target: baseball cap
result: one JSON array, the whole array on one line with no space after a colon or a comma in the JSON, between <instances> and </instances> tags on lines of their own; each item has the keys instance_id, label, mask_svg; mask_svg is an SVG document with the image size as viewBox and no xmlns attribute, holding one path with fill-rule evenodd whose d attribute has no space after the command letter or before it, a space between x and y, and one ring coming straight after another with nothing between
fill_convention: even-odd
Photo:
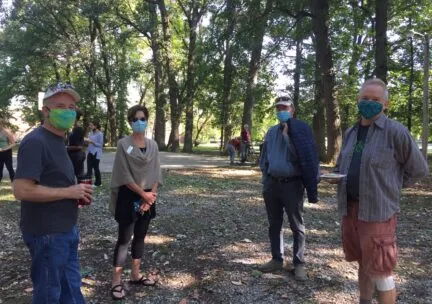
<instances>
[{"instance_id":1,"label":"baseball cap","mask_svg":"<svg viewBox=\"0 0 432 304\"><path fill-rule=\"evenodd\" d=\"M64 93L68 94L73 97L74 101L76 102L80 100L80 95L75 91L75 87L71 84L70 83L66 83L58 82L56 85L48 87L44 95L43 100L45 100L55 95L60 93Z\"/></svg>"},{"instance_id":2,"label":"baseball cap","mask_svg":"<svg viewBox=\"0 0 432 304\"><path fill-rule=\"evenodd\" d=\"M282 97L277 97L275 101L275 106L281 105L288 106L293 106L293 102L291 101L289 97L285 96L280 96Z\"/></svg>"}]
</instances>

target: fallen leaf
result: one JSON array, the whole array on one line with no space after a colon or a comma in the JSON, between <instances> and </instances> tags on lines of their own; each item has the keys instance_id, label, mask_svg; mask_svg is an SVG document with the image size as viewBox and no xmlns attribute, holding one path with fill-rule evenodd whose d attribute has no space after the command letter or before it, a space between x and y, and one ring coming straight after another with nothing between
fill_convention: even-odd
<instances>
[{"instance_id":1,"label":"fallen leaf","mask_svg":"<svg viewBox=\"0 0 432 304\"><path fill-rule=\"evenodd\" d=\"M262 276L262 272L261 272L257 270L253 270L251 274L252 276L256 278L260 278Z\"/></svg>"},{"instance_id":2,"label":"fallen leaf","mask_svg":"<svg viewBox=\"0 0 432 304\"><path fill-rule=\"evenodd\" d=\"M242 282L240 281L231 281L232 284L238 286L242 285Z\"/></svg>"}]
</instances>

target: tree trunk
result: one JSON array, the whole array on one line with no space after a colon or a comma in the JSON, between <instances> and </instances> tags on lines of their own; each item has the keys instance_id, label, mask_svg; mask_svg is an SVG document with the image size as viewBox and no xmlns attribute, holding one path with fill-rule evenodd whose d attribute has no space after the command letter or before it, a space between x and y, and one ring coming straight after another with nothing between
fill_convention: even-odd
<instances>
[{"instance_id":1,"label":"tree trunk","mask_svg":"<svg viewBox=\"0 0 432 304\"><path fill-rule=\"evenodd\" d=\"M194 3L188 13L182 3L181 6L188 20L189 30L189 40L187 62L186 81L185 85L186 89L185 104L185 113L186 117L185 132L183 152L190 153L193 149L193 136L194 114L193 110L194 108L194 100L196 85L195 75L196 65L196 53L197 31L199 22L204 12L204 9L199 7L200 6Z\"/></svg>"},{"instance_id":2,"label":"tree trunk","mask_svg":"<svg viewBox=\"0 0 432 304\"><path fill-rule=\"evenodd\" d=\"M113 96L109 95L106 96L107 104L107 113L109 124L110 146L116 146L118 137L117 136L116 112L115 105L115 100Z\"/></svg>"},{"instance_id":3,"label":"tree trunk","mask_svg":"<svg viewBox=\"0 0 432 304\"><path fill-rule=\"evenodd\" d=\"M170 106L171 130L167 147L169 151L175 152L179 152L180 148L179 139L179 130L182 108L179 99L179 89L174 70L172 66L171 53L172 46L169 22L169 16L165 4L165 0L158 0L158 5L161 15L163 34L163 43L162 47L163 51L163 60L166 73L168 77L169 100Z\"/></svg>"},{"instance_id":4,"label":"tree trunk","mask_svg":"<svg viewBox=\"0 0 432 304\"><path fill-rule=\"evenodd\" d=\"M429 43L429 35L424 33L424 63L423 61L424 66L423 77L424 77L423 82L423 119L422 142L422 152L427 162L428 155L427 152L428 148L429 128L429 80L430 66Z\"/></svg>"},{"instance_id":5,"label":"tree trunk","mask_svg":"<svg viewBox=\"0 0 432 304\"><path fill-rule=\"evenodd\" d=\"M407 127L410 132L411 132L412 126L412 115L413 95L414 74L414 52L413 37L409 38L410 49L409 47L410 57L410 66L409 83L409 87L408 108L408 112ZM412 20L410 17L409 22L409 28L411 28L412 24Z\"/></svg>"},{"instance_id":6,"label":"tree trunk","mask_svg":"<svg viewBox=\"0 0 432 304\"><path fill-rule=\"evenodd\" d=\"M105 40L104 31L101 26L99 19L95 18L94 20L94 24L99 34L100 44L100 48L102 59L104 75L104 81L101 80L97 81L99 87L103 92L106 98L107 104L107 113L109 125L110 137L110 145L115 147L117 140L117 132L116 117L115 104L114 93L112 89L112 81L111 77L110 64L107 52L106 53L107 44Z\"/></svg>"},{"instance_id":7,"label":"tree trunk","mask_svg":"<svg viewBox=\"0 0 432 304\"><path fill-rule=\"evenodd\" d=\"M191 24L189 32L189 42L188 53L187 74L186 87L185 106L186 122L185 127L185 131L183 152L191 153L193 149L193 122L194 116L193 112L194 102L193 102L195 90L195 58L196 45L197 33L197 24Z\"/></svg>"},{"instance_id":8,"label":"tree trunk","mask_svg":"<svg viewBox=\"0 0 432 304\"><path fill-rule=\"evenodd\" d=\"M166 148L165 139L165 132L166 128L165 119L165 111L164 109L165 99L163 95L162 78L162 63L160 54L159 35L158 28L157 11L157 7L155 3L149 2L148 5L150 16L150 23L152 24L151 31L151 46L153 54L154 76L155 100L156 110L155 125L155 129L154 138L160 150L164 150Z\"/></svg>"},{"instance_id":9,"label":"tree trunk","mask_svg":"<svg viewBox=\"0 0 432 304\"><path fill-rule=\"evenodd\" d=\"M326 161L326 150L325 139L326 135L325 120L325 108L324 106L325 102L323 98L323 85L322 80L321 73L318 66L318 61L316 58L315 65L315 90L314 95L315 110L313 118L313 126L312 126L317 147L319 157L320 161Z\"/></svg>"},{"instance_id":10,"label":"tree trunk","mask_svg":"<svg viewBox=\"0 0 432 304\"><path fill-rule=\"evenodd\" d=\"M251 57L249 65L246 88L246 96L242 120L242 125L247 124L249 125L249 129L252 130L252 113L255 102L255 98L254 98L258 75L260 68L261 55L263 43L263 39L265 34L269 15L272 9L273 4L273 0L267 0L265 8L263 12L261 12L261 1L254 0L250 5L251 5L248 11L248 14L252 20L251 25L253 33L250 39L251 45Z\"/></svg>"},{"instance_id":11,"label":"tree trunk","mask_svg":"<svg viewBox=\"0 0 432 304\"><path fill-rule=\"evenodd\" d=\"M328 25L329 19L329 0L312 0L311 5L311 11L314 16L313 21L313 31L316 38L316 55L320 73L322 77L323 85L323 95L326 105L327 127L326 125L327 135L327 161L335 162L340 150L342 138L340 124L339 105L337 97L337 90L335 84L335 71L333 65L332 51L330 46Z\"/></svg>"},{"instance_id":12,"label":"tree trunk","mask_svg":"<svg viewBox=\"0 0 432 304\"><path fill-rule=\"evenodd\" d=\"M375 2L376 18L375 45L376 43L375 54L376 67L375 72L376 77L382 80L387 83L387 69L388 71L387 62L387 37L386 33L387 31L388 9L388 0L376 0Z\"/></svg>"},{"instance_id":13,"label":"tree trunk","mask_svg":"<svg viewBox=\"0 0 432 304\"><path fill-rule=\"evenodd\" d=\"M232 135L232 123L231 119L232 111L232 104L231 93L233 81L234 68L232 63L233 57L233 43L234 31L236 23L236 5L235 0L228 0L226 8L225 13L228 23L225 35L224 34L226 48L225 50L224 67L223 90L222 95L222 114L221 112L222 120L221 145L221 149L222 151L228 141Z\"/></svg>"},{"instance_id":14,"label":"tree trunk","mask_svg":"<svg viewBox=\"0 0 432 304\"><path fill-rule=\"evenodd\" d=\"M294 89L293 100L297 115L299 114L299 109L300 85L301 66L302 52L302 45L301 24L301 20L299 17L296 21L296 49L295 66L294 77L293 75L294 81Z\"/></svg>"}]
</instances>

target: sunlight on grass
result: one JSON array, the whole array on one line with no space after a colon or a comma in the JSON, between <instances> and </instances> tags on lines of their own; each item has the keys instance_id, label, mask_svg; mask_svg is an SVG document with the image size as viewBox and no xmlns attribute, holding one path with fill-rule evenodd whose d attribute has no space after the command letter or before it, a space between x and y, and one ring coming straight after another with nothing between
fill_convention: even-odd
<instances>
[{"instance_id":1,"label":"sunlight on grass","mask_svg":"<svg viewBox=\"0 0 432 304\"><path fill-rule=\"evenodd\" d=\"M308 229L307 230L307 235L321 236L325 236L325 237L330 235L330 233L328 231L324 230Z\"/></svg>"},{"instance_id":2,"label":"sunlight on grass","mask_svg":"<svg viewBox=\"0 0 432 304\"><path fill-rule=\"evenodd\" d=\"M8 184L2 184L0 187L0 201L16 201L16 200L12 192L11 186L10 183L6 183Z\"/></svg>"},{"instance_id":3,"label":"sunlight on grass","mask_svg":"<svg viewBox=\"0 0 432 304\"><path fill-rule=\"evenodd\" d=\"M184 289L192 286L198 283L198 282L197 278L193 275L189 273L180 273L176 272L178 273L173 273L169 276L167 276L164 280L164 284L167 288L178 289Z\"/></svg>"},{"instance_id":4,"label":"sunlight on grass","mask_svg":"<svg viewBox=\"0 0 432 304\"><path fill-rule=\"evenodd\" d=\"M145 243L147 244L158 245L168 244L173 242L176 241L176 238L164 235L147 235L145 239Z\"/></svg>"},{"instance_id":5,"label":"sunlight on grass","mask_svg":"<svg viewBox=\"0 0 432 304\"><path fill-rule=\"evenodd\" d=\"M84 297L91 297L95 295L96 294L96 290L95 287L89 286L82 286L81 289L81 291ZM83 281L85 280L84 278Z\"/></svg>"},{"instance_id":6,"label":"sunlight on grass","mask_svg":"<svg viewBox=\"0 0 432 304\"><path fill-rule=\"evenodd\" d=\"M337 208L336 201L334 202L331 200L327 198L325 199L325 203L321 202L314 204L305 203L304 206L305 209L327 211L334 211L335 213L335 217L339 218L336 209Z\"/></svg>"}]
</instances>

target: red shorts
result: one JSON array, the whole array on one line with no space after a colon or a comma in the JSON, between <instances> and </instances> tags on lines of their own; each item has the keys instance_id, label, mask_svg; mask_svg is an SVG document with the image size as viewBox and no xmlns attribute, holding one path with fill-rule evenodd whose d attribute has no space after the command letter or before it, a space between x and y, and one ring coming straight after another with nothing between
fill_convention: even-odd
<instances>
[{"instance_id":1,"label":"red shorts","mask_svg":"<svg viewBox=\"0 0 432 304\"><path fill-rule=\"evenodd\" d=\"M392 275L393 268L395 267L397 259L396 234L396 214L389 219L383 222L367 222L358 220L358 214L359 202L348 202L348 215L343 217L342 224L342 240L346 261L358 261L366 274L372 277L386 277Z\"/></svg>"}]
</instances>

